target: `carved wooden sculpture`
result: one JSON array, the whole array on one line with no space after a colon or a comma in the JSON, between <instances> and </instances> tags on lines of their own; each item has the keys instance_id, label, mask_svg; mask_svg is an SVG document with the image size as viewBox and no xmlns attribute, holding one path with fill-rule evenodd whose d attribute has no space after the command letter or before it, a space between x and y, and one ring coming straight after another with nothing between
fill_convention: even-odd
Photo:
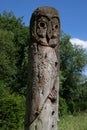
<instances>
[{"instance_id":1,"label":"carved wooden sculpture","mask_svg":"<svg viewBox=\"0 0 87 130\"><path fill-rule=\"evenodd\" d=\"M60 22L58 13L54 8L48 7L39 7L41 8L37 8L32 15L30 23L30 34L29 53L29 72L27 92L26 114L25 125L25 130L57 130L58 106L58 95L59 83L58 68L59 64L58 53L59 49L58 48L58 44L60 29Z\"/></svg>"}]
</instances>

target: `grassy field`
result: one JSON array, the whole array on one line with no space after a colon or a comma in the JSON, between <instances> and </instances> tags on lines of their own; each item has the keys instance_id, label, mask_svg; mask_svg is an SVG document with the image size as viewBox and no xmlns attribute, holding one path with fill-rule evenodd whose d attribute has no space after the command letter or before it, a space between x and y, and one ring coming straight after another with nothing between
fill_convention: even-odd
<instances>
[{"instance_id":1,"label":"grassy field","mask_svg":"<svg viewBox=\"0 0 87 130\"><path fill-rule=\"evenodd\" d=\"M58 123L59 129L57 130L87 130L87 113L82 113L80 114L79 114L75 116L70 115L65 117L62 117Z\"/></svg>"}]
</instances>

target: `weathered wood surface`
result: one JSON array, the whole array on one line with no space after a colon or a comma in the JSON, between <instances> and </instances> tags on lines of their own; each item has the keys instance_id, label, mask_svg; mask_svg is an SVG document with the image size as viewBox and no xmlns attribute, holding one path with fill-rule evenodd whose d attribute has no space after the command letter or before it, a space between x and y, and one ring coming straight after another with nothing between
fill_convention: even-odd
<instances>
[{"instance_id":1,"label":"weathered wood surface","mask_svg":"<svg viewBox=\"0 0 87 130\"><path fill-rule=\"evenodd\" d=\"M39 42L37 39L39 38L34 39L34 38L38 36L33 37L33 40L32 39L32 35L31 38L29 48L29 70L28 85L27 90L26 113L25 126L25 130L57 130L58 109L58 101L59 83L58 68L59 62L55 48L58 48L58 42L59 30L57 30L57 36L53 38L51 37L53 36L52 32L50 35L52 35L47 43L48 39L46 41L45 36L46 35L43 35L43 28L41 28L42 30L42 35L39 39ZM46 9L56 12L55 9L47 7L43 7L45 8L40 8L39 10L44 12L44 9ZM44 37L45 41L45 42L42 42L43 41L42 37ZM43 17L41 23L42 22L43 24L44 18ZM56 23L56 25L60 23ZM45 26L44 23L43 26ZM38 27L38 26L36 27L37 29ZM50 39L52 38L52 41ZM33 28L35 29L34 26ZM39 30L40 32L40 27ZM42 14L42 12L40 13ZM42 17L44 16L40 16ZM36 24L34 25L36 26ZM37 30L36 32L38 32ZM55 46L54 44L55 42ZM55 22L54 23L55 25Z\"/></svg>"}]
</instances>

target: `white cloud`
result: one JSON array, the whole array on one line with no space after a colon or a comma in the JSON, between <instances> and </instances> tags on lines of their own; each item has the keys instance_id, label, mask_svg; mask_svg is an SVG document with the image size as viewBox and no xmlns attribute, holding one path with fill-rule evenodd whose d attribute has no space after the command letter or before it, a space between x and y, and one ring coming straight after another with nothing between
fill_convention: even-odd
<instances>
[{"instance_id":1,"label":"white cloud","mask_svg":"<svg viewBox=\"0 0 87 130\"><path fill-rule=\"evenodd\" d=\"M87 41L81 40L77 38L71 38L70 41L73 45L78 45L82 46L82 47L87 49Z\"/></svg>"}]
</instances>

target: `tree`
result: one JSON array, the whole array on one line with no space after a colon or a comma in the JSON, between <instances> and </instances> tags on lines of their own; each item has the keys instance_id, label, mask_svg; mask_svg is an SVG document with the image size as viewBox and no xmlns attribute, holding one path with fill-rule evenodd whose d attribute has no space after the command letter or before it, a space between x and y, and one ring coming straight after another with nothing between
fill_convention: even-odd
<instances>
[{"instance_id":1,"label":"tree","mask_svg":"<svg viewBox=\"0 0 87 130\"><path fill-rule=\"evenodd\" d=\"M15 78L15 84L16 82L15 86L14 83L12 88L11 86L12 91L19 92L17 93L24 94L25 92L26 83L27 81L26 82L27 76L27 68L26 70L27 64L27 56L28 58L27 54L28 46L27 48L28 42L28 38L29 36L28 31L28 27L25 27L24 23L21 21L23 21L23 17L17 18L15 16L13 12L6 13L8 12L4 11L3 12L0 16L0 29L6 31L10 32L13 37L14 37L13 40L14 49L16 50L15 56L16 64L16 71L13 67L13 71L17 72L16 73ZM8 43L10 44L10 40ZM7 42L6 44L8 45Z\"/></svg>"},{"instance_id":2,"label":"tree","mask_svg":"<svg viewBox=\"0 0 87 130\"><path fill-rule=\"evenodd\" d=\"M9 93L9 89L7 89L6 84L5 86L3 82L0 82L0 130L20 130L20 127L22 130L23 126L24 119L25 103L25 98L16 94L11 94Z\"/></svg>"},{"instance_id":3,"label":"tree","mask_svg":"<svg viewBox=\"0 0 87 130\"><path fill-rule=\"evenodd\" d=\"M23 126L25 107L25 97L19 94L23 94L24 96L24 91L26 86L27 74L27 68L26 70L27 64L27 47L28 39L27 41L28 33L28 28L24 26L24 25L21 18L16 18L13 14L12 12L8 13L5 10L0 16L0 129L3 130L13 130L18 129L18 130ZM23 81L22 79L23 77Z\"/></svg>"},{"instance_id":4,"label":"tree","mask_svg":"<svg viewBox=\"0 0 87 130\"><path fill-rule=\"evenodd\" d=\"M79 88L82 75L82 71L85 65L87 65L87 54L86 50L82 48L79 46L73 46L70 41L70 36L63 34L62 34L60 42L60 67L62 80L61 81L61 85L62 83L60 90L60 96L62 96L65 100L66 98L66 100L68 104L72 104L70 103L76 100L78 100L80 92L80 89Z\"/></svg>"},{"instance_id":5,"label":"tree","mask_svg":"<svg viewBox=\"0 0 87 130\"><path fill-rule=\"evenodd\" d=\"M17 72L16 63L16 57L15 59L16 51L15 46L13 42L14 40L14 34L10 31L0 30L0 80L3 81L4 81L4 83L8 86L12 86L13 82L15 81L15 77Z\"/></svg>"}]
</instances>

